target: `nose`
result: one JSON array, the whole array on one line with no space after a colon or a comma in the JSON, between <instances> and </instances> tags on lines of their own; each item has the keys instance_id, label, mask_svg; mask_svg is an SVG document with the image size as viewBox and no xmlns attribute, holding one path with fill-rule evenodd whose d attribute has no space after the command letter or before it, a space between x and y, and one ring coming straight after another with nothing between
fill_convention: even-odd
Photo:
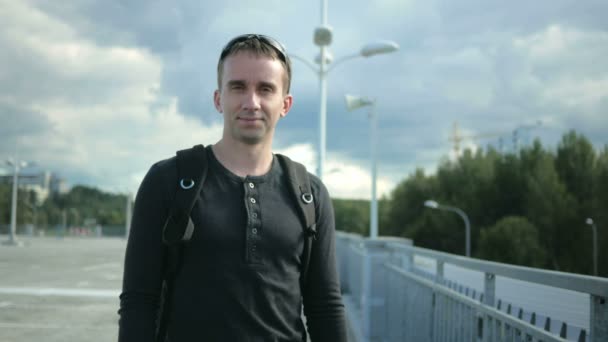
<instances>
[{"instance_id":1,"label":"nose","mask_svg":"<svg viewBox=\"0 0 608 342\"><path fill-rule=\"evenodd\" d=\"M260 108L260 99L258 95L255 91L248 91L244 96L242 103L242 109L246 111L258 111Z\"/></svg>"}]
</instances>

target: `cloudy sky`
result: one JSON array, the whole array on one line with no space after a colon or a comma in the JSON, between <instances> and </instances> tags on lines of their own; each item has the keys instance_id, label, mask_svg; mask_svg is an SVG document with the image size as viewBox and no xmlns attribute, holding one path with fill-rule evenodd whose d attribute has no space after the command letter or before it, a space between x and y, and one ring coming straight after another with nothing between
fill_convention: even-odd
<instances>
[{"instance_id":1,"label":"cloudy sky","mask_svg":"<svg viewBox=\"0 0 608 342\"><path fill-rule=\"evenodd\" d=\"M564 132L574 129L588 137L598 149L608 143L608 2L601 0L549 0L525 1L471 0L450 1L378 0L329 0L328 17L334 36L330 50L335 59L356 53L363 45L380 40L393 40L401 46L398 53L348 60L331 71L328 78L327 160L325 181L335 197L369 198L369 121L365 110L346 112L343 97L347 92L377 99L379 134L379 193L384 194L419 166L431 173L442 158L454 157L449 137L457 121L462 135L502 134L505 148L510 149L512 132L518 127L540 125L520 132L521 141L538 136L547 146L554 146ZM68 1L28 0L0 0L0 160L16 155L21 159L35 161L40 169L55 171L72 184L84 183L112 191L135 191L152 162L172 156L176 150L199 143L210 144L219 140L223 119L214 109L211 96L216 86L215 66L222 46L235 35L254 32L271 35L283 41L290 53L313 60L319 51L311 38L321 19L320 1L171 0L163 1L74 0ZM295 101L292 111L279 124L274 148L304 163L314 171L318 134L319 91L317 74L295 59L292 89ZM464 140L464 146L498 144L498 135L484 140Z\"/></svg>"}]
</instances>

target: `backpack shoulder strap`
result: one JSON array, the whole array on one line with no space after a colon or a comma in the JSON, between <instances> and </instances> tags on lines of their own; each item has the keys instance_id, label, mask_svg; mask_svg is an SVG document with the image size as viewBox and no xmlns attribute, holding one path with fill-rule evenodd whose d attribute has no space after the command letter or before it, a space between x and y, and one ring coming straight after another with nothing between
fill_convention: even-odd
<instances>
[{"instance_id":1,"label":"backpack shoulder strap","mask_svg":"<svg viewBox=\"0 0 608 342\"><path fill-rule=\"evenodd\" d=\"M199 195L207 175L208 167L207 156L206 151L203 145L196 145L193 148L177 151L176 159L178 179L175 196L173 203L163 229L163 242L168 245L172 245L189 241L193 235L194 225L191 219L190 214Z\"/></svg>"},{"instance_id":2,"label":"backpack shoulder strap","mask_svg":"<svg viewBox=\"0 0 608 342\"><path fill-rule=\"evenodd\" d=\"M191 212L201 191L208 172L207 154L203 145L197 145L192 148L178 151L176 156L177 172L177 180L175 197L167 219L164 225L162 239L167 248L167 254L164 262L163 285L162 283L160 308L157 320L156 342L162 342L166 340L169 321L169 313L171 309L173 296L173 284L181 265L184 244L190 240L194 231L194 226L191 216Z\"/></svg>"},{"instance_id":3,"label":"backpack shoulder strap","mask_svg":"<svg viewBox=\"0 0 608 342\"><path fill-rule=\"evenodd\" d=\"M277 153L276 155L287 174L289 186L296 202L299 214L304 223L305 231L305 236L303 261L300 279L300 285L303 292L305 288L312 246L312 240L317 238L315 203L309 176L305 167L301 164L293 161L286 156Z\"/></svg>"}]
</instances>

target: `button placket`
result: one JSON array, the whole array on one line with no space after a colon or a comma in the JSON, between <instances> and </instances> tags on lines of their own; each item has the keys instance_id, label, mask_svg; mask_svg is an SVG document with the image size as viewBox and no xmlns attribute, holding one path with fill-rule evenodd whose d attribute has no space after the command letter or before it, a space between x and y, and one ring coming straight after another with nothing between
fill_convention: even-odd
<instances>
[{"instance_id":1,"label":"button placket","mask_svg":"<svg viewBox=\"0 0 608 342\"><path fill-rule=\"evenodd\" d=\"M247 221L248 223L246 230L247 252L249 256L249 263L260 263L260 258L258 246L258 241L261 240L259 226L260 226L259 215L260 208L259 203L259 198L256 184L246 179L244 183L245 195L247 199L247 211L250 216Z\"/></svg>"}]
</instances>

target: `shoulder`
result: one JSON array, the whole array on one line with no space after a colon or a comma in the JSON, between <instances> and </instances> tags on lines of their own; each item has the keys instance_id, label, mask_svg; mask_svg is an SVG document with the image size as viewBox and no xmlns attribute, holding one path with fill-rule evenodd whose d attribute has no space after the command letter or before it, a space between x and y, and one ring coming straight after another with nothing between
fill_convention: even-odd
<instances>
[{"instance_id":1,"label":"shoulder","mask_svg":"<svg viewBox=\"0 0 608 342\"><path fill-rule=\"evenodd\" d=\"M314 194L315 194L318 199L323 200L329 199L329 193L325 185L319 177L309 172L308 171L308 175L313 193Z\"/></svg>"},{"instance_id":2,"label":"shoulder","mask_svg":"<svg viewBox=\"0 0 608 342\"><path fill-rule=\"evenodd\" d=\"M174 191L177 180L177 175L176 158L174 157L169 158L158 161L151 166L147 172L140 185L138 193L145 197L163 198L167 200L171 198Z\"/></svg>"},{"instance_id":3,"label":"shoulder","mask_svg":"<svg viewBox=\"0 0 608 342\"><path fill-rule=\"evenodd\" d=\"M177 165L176 158L174 155L173 157L165 159L158 161L151 166L146 177L149 177L158 180L164 180L168 181L173 180L177 178Z\"/></svg>"},{"instance_id":4,"label":"shoulder","mask_svg":"<svg viewBox=\"0 0 608 342\"><path fill-rule=\"evenodd\" d=\"M192 171L187 168L181 172L179 172L178 161L178 154L181 152L194 151L195 149L202 148L207 155L205 163L208 163L211 152L211 146L196 145L196 146L178 151L174 156L158 161L151 166L142 182L142 186L145 184L169 191L170 194L175 192L180 174L183 176L183 171ZM182 154L185 158L180 157L181 167L184 167L183 163L193 163L190 159L199 157L191 154L186 155ZM198 163L195 169L198 169Z\"/></svg>"},{"instance_id":5,"label":"shoulder","mask_svg":"<svg viewBox=\"0 0 608 342\"><path fill-rule=\"evenodd\" d=\"M326 187L323 183L320 178L313 174L308 170L306 169L304 165L298 162L294 161L288 157L279 153L275 154L278 158L280 162L282 168L286 168L288 164L300 165L299 166L305 169L313 194L316 198L321 200L325 199L329 199L329 195L328 191Z\"/></svg>"}]
</instances>

